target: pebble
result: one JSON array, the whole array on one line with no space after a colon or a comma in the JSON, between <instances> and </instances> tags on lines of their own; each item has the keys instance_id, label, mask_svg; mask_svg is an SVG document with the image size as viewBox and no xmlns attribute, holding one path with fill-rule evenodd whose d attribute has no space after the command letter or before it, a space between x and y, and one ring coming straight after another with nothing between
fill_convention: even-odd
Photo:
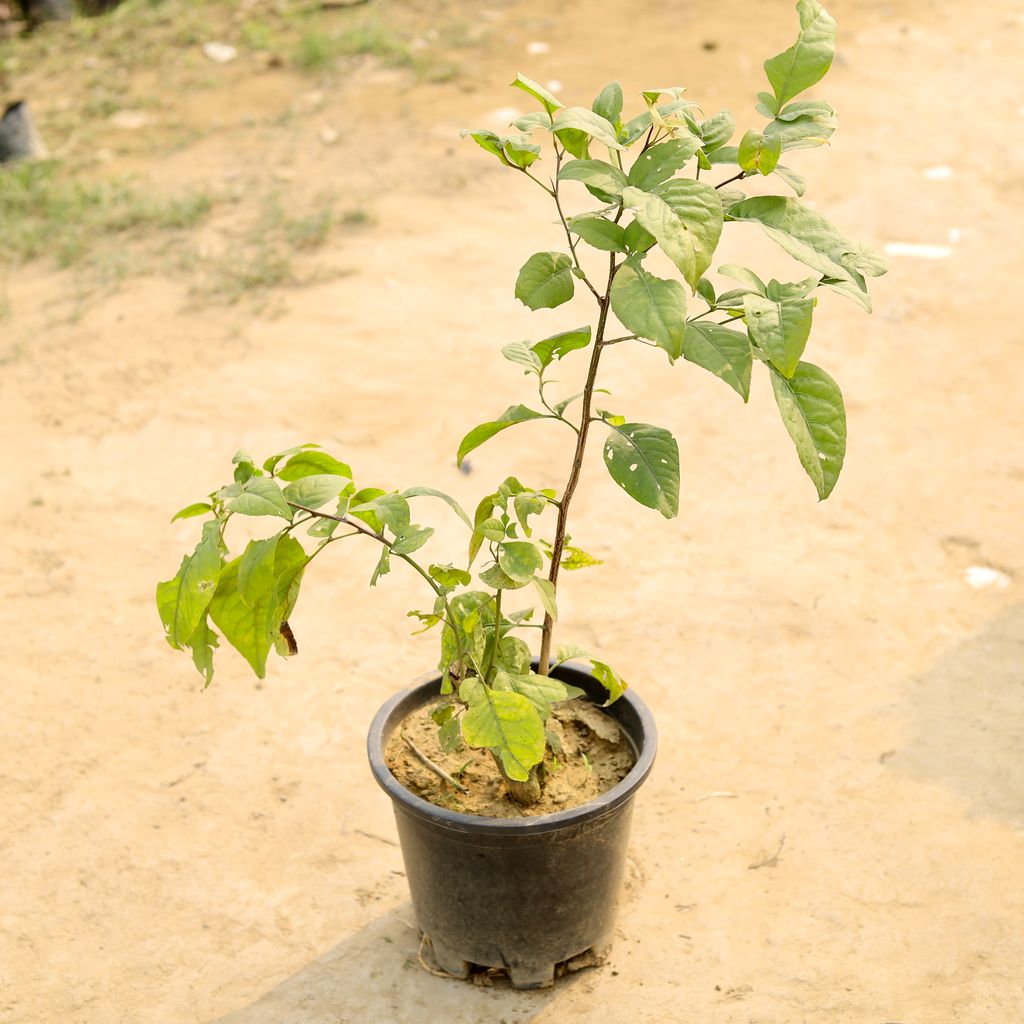
<instances>
[{"instance_id":1,"label":"pebble","mask_svg":"<svg viewBox=\"0 0 1024 1024\"><path fill-rule=\"evenodd\" d=\"M229 63L237 58L238 52L236 48L229 44L212 41L202 44L202 51L207 58L216 63L221 64L225 64Z\"/></svg>"}]
</instances>

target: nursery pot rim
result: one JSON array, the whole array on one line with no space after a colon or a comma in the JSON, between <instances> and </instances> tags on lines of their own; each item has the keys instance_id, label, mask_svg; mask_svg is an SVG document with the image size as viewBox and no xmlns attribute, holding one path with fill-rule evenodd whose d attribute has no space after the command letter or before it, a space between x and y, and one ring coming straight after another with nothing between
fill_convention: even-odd
<instances>
[{"instance_id":1,"label":"nursery pot rim","mask_svg":"<svg viewBox=\"0 0 1024 1024\"><path fill-rule=\"evenodd\" d=\"M401 810L430 821L437 827L479 834L539 834L554 831L586 821L591 821L612 812L631 799L651 771L657 749L657 731L654 718L644 701L629 688L615 703L627 705L639 721L640 743L623 725L623 730L636 756L636 761L626 776L607 791L573 808L545 814L512 818L501 818L463 813L438 806L418 796L399 782L386 763L385 746L394 726L387 728L400 708L403 716L424 704L438 692L434 689L440 681L440 673L434 672L419 676L409 688L396 693L380 707L371 724L367 740L367 751L371 769L377 782ZM592 675L587 667L576 663L563 663L568 672Z\"/></svg>"}]
</instances>

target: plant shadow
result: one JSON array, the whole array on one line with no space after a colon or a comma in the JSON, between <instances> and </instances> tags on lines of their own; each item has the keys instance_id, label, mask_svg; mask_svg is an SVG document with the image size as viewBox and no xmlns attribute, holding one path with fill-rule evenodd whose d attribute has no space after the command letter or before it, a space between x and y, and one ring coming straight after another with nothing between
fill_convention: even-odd
<instances>
[{"instance_id":1,"label":"plant shadow","mask_svg":"<svg viewBox=\"0 0 1024 1024\"><path fill-rule=\"evenodd\" d=\"M350 936L245 1007L216 1019L209 1024L421 1024L432 1019L452 1024L526 1024L570 988L579 975L565 975L547 990L519 991L512 988L506 978L477 978L477 983L433 976L421 967L418 958L420 941L408 900Z\"/></svg>"},{"instance_id":2,"label":"plant shadow","mask_svg":"<svg viewBox=\"0 0 1024 1024\"><path fill-rule=\"evenodd\" d=\"M886 757L888 765L912 776L936 782L968 799L974 813L1002 820L1024 829L1024 760L1019 755L1024 746L1024 603L1010 607L989 623L986 628L942 657L933 667L910 683L907 696L911 731L906 746Z\"/></svg>"}]
</instances>

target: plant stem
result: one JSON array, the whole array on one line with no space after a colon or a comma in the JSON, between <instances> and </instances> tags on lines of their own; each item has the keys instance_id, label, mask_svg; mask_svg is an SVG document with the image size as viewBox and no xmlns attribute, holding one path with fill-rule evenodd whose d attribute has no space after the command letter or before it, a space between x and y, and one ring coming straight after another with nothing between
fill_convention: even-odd
<instances>
[{"instance_id":1,"label":"plant stem","mask_svg":"<svg viewBox=\"0 0 1024 1024\"><path fill-rule=\"evenodd\" d=\"M561 497L551 557L551 565L548 579L556 589L564 544L569 508L580 478L591 419L592 402L599 362L604 343L604 336L610 304L610 292L617 268L614 252L609 257L609 275L604 295L599 298L600 312L595 334L594 345L582 398L580 425L570 474ZM547 675L549 671L553 620L550 614L545 613L538 669L540 675Z\"/></svg>"},{"instance_id":2,"label":"plant stem","mask_svg":"<svg viewBox=\"0 0 1024 1024\"><path fill-rule=\"evenodd\" d=\"M740 171L739 173L723 181L714 187L719 189L734 181L741 180L746 177L746 171Z\"/></svg>"},{"instance_id":3,"label":"plant stem","mask_svg":"<svg viewBox=\"0 0 1024 1024\"><path fill-rule=\"evenodd\" d=\"M358 521L346 517L324 512L289 501L290 506L318 517L338 522L351 527L357 532L375 540L413 568L426 582L442 602L446 614L445 619L452 631L458 653L459 664L464 671L466 665L465 652L459 632L455 627L450 605L443 590L422 566L407 554L393 552L393 543Z\"/></svg>"},{"instance_id":4,"label":"plant stem","mask_svg":"<svg viewBox=\"0 0 1024 1024\"><path fill-rule=\"evenodd\" d=\"M598 303L602 303L602 298L585 274L579 260L576 250L576 245L560 202L558 173L561 167L562 151L556 144L555 148L556 164L556 171L553 190L549 190L555 203L558 214L565 233L575 266L581 275L584 282Z\"/></svg>"}]
</instances>

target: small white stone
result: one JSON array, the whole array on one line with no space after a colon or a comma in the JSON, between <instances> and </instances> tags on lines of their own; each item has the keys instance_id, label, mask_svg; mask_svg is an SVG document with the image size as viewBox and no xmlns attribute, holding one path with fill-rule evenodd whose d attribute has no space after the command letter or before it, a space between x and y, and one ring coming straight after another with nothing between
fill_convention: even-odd
<instances>
[{"instance_id":1,"label":"small white stone","mask_svg":"<svg viewBox=\"0 0 1024 1024\"><path fill-rule=\"evenodd\" d=\"M529 55L540 55L548 53L550 49L550 47L548 43L541 41L531 41L526 45L526 50Z\"/></svg>"},{"instance_id":2,"label":"small white stone","mask_svg":"<svg viewBox=\"0 0 1024 1024\"><path fill-rule=\"evenodd\" d=\"M948 233L948 238L951 243L959 243L962 237L962 230L958 228L951 228Z\"/></svg>"},{"instance_id":3,"label":"small white stone","mask_svg":"<svg viewBox=\"0 0 1024 1024\"><path fill-rule=\"evenodd\" d=\"M322 143L327 146L335 144L340 139L340 134L337 130L330 126L324 125L319 132L319 138Z\"/></svg>"},{"instance_id":4,"label":"small white stone","mask_svg":"<svg viewBox=\"0 0 1024 1024\"><path fill-rule=\"evenodd\" d=\"M951 179L954 175L953 169L947 165L938 165L926 169L923 173L925 178L932 181L943 181Z\"/></svg>"},{"instance_id":5,"label":"small white stone","mask_svg":"<svg viewBox=\"0 0 1024 1024\"><path fill-rule=\"evenodd\" d=\"M559 80L553 79L546 82L546 88L553 93L557 93L561 91L563 87L563 83Z\"/></svg>"},{"instance_id":6,"label":"small white stone","mask_svg":"<svg viewBox=\"0 0 1024 1024\"><path fill-rule=\"evenodd\" d=\"M202 44L202 51L207 58L216 63L223 64L229 63L237 58L238 52L236 48L229 44L212 41Z\"/></svg>"},{"instance_id":7,"label":"small white stone","mask_svg":"<svg viewBox=\"0 0 1024 1024\"><path fill-rule=\"evenodd\" d=\"M1006 588L1010 582L1010 577L999 570L989 566L970 566L965 571L965 580L972 588L979 589L994 586L1000 589Z\"/></svg>"}]
</instances>

